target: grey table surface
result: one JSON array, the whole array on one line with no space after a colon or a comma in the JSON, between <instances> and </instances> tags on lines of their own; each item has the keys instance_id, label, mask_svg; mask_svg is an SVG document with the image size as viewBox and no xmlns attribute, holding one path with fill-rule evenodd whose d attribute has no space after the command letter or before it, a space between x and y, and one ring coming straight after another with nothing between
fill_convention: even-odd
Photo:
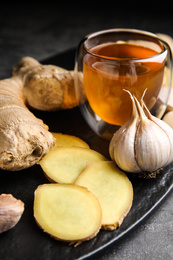
<instances>
[{"instance_id":1,"label":"grey table surface","mask_svg":"<svg viewBox=\"0 0 173 260\"><path fill-rule=\"evenodd\" d=\"M93 7L91 2L89 4L81 2L75 5L74 3L58 3L56 6L53 2L48 2L44 4L38 4L24 3L20 5L5 3L0 7L0 78L8 77L11 69L23 56L32 56L39 60L43 60L51 56L76 47L81 39L83 37L89 33L103 29L114 28L131 28L140 29L152 32L157 32L169 34L173 37L173 15L170 10L172 7L162 3L158 5L153 3L151 9L151 1L145 1L143 5L128 6L128 3L98 3L98 7ZM100 254L97 259L102 260L110 260L114 259L125 260L141 260L145 259L160 260L168 260L173 259L173 193L171 192L161 205L144 221L133 231L117 243L109 247Z\"/></svg>"}]
</instances>

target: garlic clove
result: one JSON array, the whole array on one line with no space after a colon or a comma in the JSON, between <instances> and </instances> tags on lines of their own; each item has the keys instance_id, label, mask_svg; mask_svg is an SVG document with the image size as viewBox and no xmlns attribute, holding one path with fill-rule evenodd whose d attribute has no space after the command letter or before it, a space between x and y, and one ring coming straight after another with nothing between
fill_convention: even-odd
<instances>
[{"instance_id":1,"label":"garlic clove","mask_svg":"<svg viewBox=\"0 0 173 260\"><path fill-rule=\"evenodd\" d=\"M136 128L138 121L138 115L135 103L133 97L129 91L125 89L125 91L129 93L130 97L132 100L133 107L132 108L132 117L115 133L110 143L109 150L110 155L111 157L122 170L129 172L140 172L140 169L137 164L135 159L134 148L134 142L135 138Z\"/></svg>"},{"instance_id":2,"label":"garlic clove","mask_svg":"<svg viewBox=\"0 0 173 260\"><path fill-rule=\"evenodd\" d=\"M117 145L117 142L120 140L118 139L122 137L121 136L123 133L124 132L127 130L129 123L129 121L127 122L116 132L114 134L110 142L109 147L109 153L112 160L114 160L114 150Z\"/></svg>"},{"instance_id":3,"label":"garlic clove","mask_svg":"<svg viewBox=\"0 0 173 260\"><path fill-rule=\"evenodd\" d=\"M164 166L165 166L169 159L170 153L170 144L169 139L166 134L158 125L153 122L148 120L148 123L146 124L141 123L138 128L136 133L135 144L135 148L136 160L138 165L142 171L146 171L150 172L155 171ZM162 145L164 142L165 149L162 149L163 145Z\"/></svg>"},{"instance_id":4,"label":"garlic clove","mask_svg":"<svg viewBox=\"0 0 173 260\"><path fill-rule=\"evenodd\" d=\"M169 147L166 147L165 145L165 150L166 148L169 152L169 158L166 164L166 165L172 162L173 162L173 129L166 123L164 121L157 118L151 115L151 120L161 128L166 134L168 138L170 143ZM169 150L170 147L170 152Z\"/></svg>"},{"instance_id":5,"label":"garlic clove","mask_svg":"<svg viewBox=\"0 0 173 260\"><path fill-rule=\"evenodd\" d=\"M148 114L148 116L149 120L153 121L156 124L166 133L170 143L170 147L168 147L166 148L168 149L170 148L170 152L168 161L167 161L166 165L172 162L173 162L173 130L167 123L162 120L160 120L160 119L153 116L148 109L143 101L142 99L143 105L145 108Z\"/></svg>"},{"instance_id":6,"label":"garlic clove","mask_svg":"<svg viewBox=\"0 0 173 260\"><path fill-rule=\"evenodd\" d=\"M1 194L0 197L0 233L4 232L12 228L17 224L21 217L23 213L24 209L24 203L20 200L18 200L15 198L10 194Z\"/></svg>"},{"instance_id":7,"label":"garlic clove","mask_svg":"<svg viewBox=\"0 0 173 260\"><path fill-rule=\"evenodd\" d=\"M141 171L136 162L134 150L134 142L136 130L136 124L134 123L129 127L122 133L118 136L114 137L114 147L115 145L114 154L114 159L117 165L123 170L127 172L139 172Z\"/></svg>"},{"instance_id":8,"label":"garlic clove","mask_svg":"<svg viewBox=\"0 0 173 260\"><path fill-rule=\"evenodd\" d=\"M114 161L114 155L115 143L116 135L119 130L113 135L113 136L110 142L109 147L109 154L112 160Z\"/></svg>"},{"instance_id":9,"label":"garlic clove","mask_svg":"<svg viewBox=\"0 0 173 260\"><path fill-rule=\"evenodd\" d=\"M137 99L134 97L138 110L140 117L140 123L136 131L135 144L135 151L137 164L138 164L141 170L146 171L151 171L149 172L155 171L162 167L166 165L169 159L170 155L170 142L169 138L159 125L155 123L155 121L150 119L152 118L150 113L143 103L144 106L147 110L148 115L148 119L144 112L144 111L141 106ZM164 145L164 150L163 147L163 143Z\"/></svg>"}]
</instances>

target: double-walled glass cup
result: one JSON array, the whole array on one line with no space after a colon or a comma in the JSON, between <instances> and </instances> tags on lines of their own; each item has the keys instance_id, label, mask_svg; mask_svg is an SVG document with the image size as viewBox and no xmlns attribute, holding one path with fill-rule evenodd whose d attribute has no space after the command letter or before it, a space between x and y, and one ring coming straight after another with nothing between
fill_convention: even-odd
<instances>
[{"instance_id":1,"label":"double-walled glass cup","mask_svg":"<svg viewBox=\"0 0 173 260\"><path fill-rule=\"evenodd\" d=\"M141 99L145 90L144 101L151 113L157 117L161 118L165 111L170 91L171 83L171 52L168 44L159 38L154 34L142 31L129 29L112 29L93 33L85 37L80 43L76 54L75 73L75 88L81 111L84 117L90 126L97 134L106 138L110 139L115 131L128 120L130 119L132 111L132 103L128 93L123 90L129 90L139 100Z\"/></svg>"}]
</instances>

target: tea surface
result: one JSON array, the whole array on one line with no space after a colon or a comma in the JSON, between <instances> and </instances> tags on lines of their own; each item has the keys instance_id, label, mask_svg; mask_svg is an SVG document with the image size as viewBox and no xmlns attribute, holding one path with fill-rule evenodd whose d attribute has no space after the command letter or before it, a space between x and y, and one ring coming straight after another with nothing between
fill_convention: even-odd
<instances>
[{"instance_id":1,"label":"tea surface","mask_svg":"<svg viewBox=\"0 0 173 260\"><path fill-rule=\"evenodd\" d=\"M116 125L122 125L131 117L132 107L131 101L127 92L123 91L123 89L127 89L139 99L141 98L144 91L147 87L147 91L144 100L149 110L154 105L160 90L162 84L164 71L164 61L160 59L157 52L149 48L138 45L125 43L109 43L98 45L89 51L97 56L87 54L85 55L83 64L84 66L83 70L84 76L84 86L87 97L91 107L98 116L106 122ZM148 58L152 57L150 60Z\"/></svg>"}]
</instances>

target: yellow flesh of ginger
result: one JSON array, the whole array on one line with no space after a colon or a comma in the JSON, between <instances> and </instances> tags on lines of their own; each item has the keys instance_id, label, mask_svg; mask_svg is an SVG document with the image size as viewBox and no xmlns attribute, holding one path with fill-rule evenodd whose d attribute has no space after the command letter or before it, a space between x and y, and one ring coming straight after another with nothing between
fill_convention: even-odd
<instances>
[{"instance_id":1,"label":"yellow flesh of ginger","mask_svg":"<svg viewBox=\"0 0 173 260\"><path fill-rule=\"evenodd\" d=\"M75 185L63 184L46 184L39 186L35 192L34 205L34 216L39 226L46 232L58 240L79 242L82 241L87 240L95 236L100 229L101 225L101 216L102 216L100 204L97 198L90 192L86 188Z\"/></svg>"},{"instance_id":2,"label":"yellow flesh of ginger","mask_svg":"<svg viewBox=\"0 0 173 260\"><path fill-rule=\"evenodd\" d=\"M93 150L79 147L58 147L51 150L40 162L40 164L43 170L50 181L61 183L74 183L78 175L86 168L87 164L88 164L95 161L103 161L107 160L104 156L97 152Z\"/></svg>"},{"instance_id":3,"label":"yellow flesh of ginger","mask_svg":"<svg viewBox=\"0 0 173 260\"><path fill-rule=\"evenodd\" d=\"M121 224L124 218L130 210L132 204L133 196L133 188L131 183L126 175L122 171L118 169L112 161L105 162L97 162L93 163L86 168L78 177L75 184L88 188L99 200L101 205L102 211L102 226L103 228L112 230Z\"/></svg>"},{"instance_id":4,"label":"yellow flesh of ginger","mask_svg":"<svg viewBox=\"0 0 173 260\"><path fill-rule=\"evenodd\" d=\"M85 148L89 148L89 146L86 142L79 138L75 136L65 134L57 133L52 133L53 137L57 140L56 141L55 147L66 146L66 147L73 146L81 147Z\"/></svg>"}]
</instances>

